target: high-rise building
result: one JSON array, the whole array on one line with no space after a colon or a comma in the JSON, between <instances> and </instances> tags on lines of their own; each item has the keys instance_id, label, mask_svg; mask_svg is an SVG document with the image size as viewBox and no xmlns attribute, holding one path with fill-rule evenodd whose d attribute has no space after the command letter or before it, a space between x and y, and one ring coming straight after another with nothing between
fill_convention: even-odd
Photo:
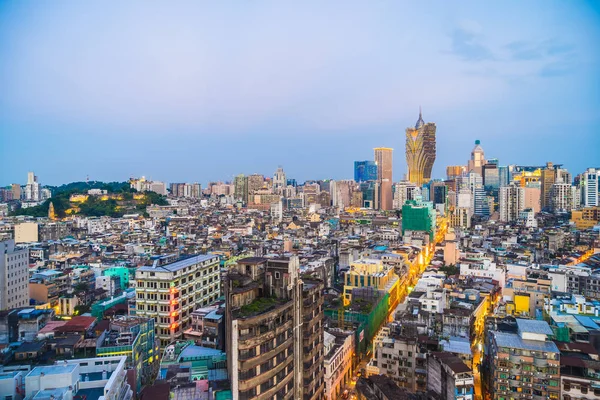
<instances>
[{"instance_id":1,"label":"high-rise building","mask_svg":"<svg viewBox=\"0 0 600 400\"><path fill-rule=\"evenodd\" d=\"M237 265L230 269L226 277L225 295L226 299L226 342L228 370L233 400L260 399L302 399L311 400L321 398L324 391L324 372L323 281L299 276L299 259L294 256L290 258L269 259L254 257L238 260Z\"/></svg>"},{"instance_id":2,"label":"high-rise building","mask_svg":"<svg viewBox=\"0 0 600 400\"><path fill-rule=\"evenodd\" d=\"M416 200L407 201L402 207L402 234L404 235L406 231L419 231L428 233L431 241L434 238L436 225L436 212L433 208L433 204L430 202L424 202L417 198Z\"/></svg>"},{"instance_id":3,"label":"high-rise building","mask_svg":"<svg viewBox=\"0 0 600 400\"><path fill-rule=\"evenodd\" d=\"M465 166L459 165L461 166L447 166L446 171L447 176L447 180L454 180L464 175L467 171Z\"/></svg>"},{"instance_id":4,"label":"high-rise building","mask_svg":"<svg viewBox=\"0 0 600 400\"><path fill-rule=\"evenodd\" d=\"M425 123L422 118L422 113L420 112L418 120L414 128L406 128L406 157L408 168L408 180L420 186L431 179L431 172L436 156L436 127L435 123Z\"/></svg>"},{"instance_id":5,"label":"high-rise building","mask_svg":"<svg viewBox=\"0 0 600 400\"><path fill-rule=\"evenodd\" d=\"M264 179L263 175L257 174L253 174L248 176L248 190L249 196L251 196L257 191L263 188L264 183Z\"/></svg>"},{"instance_id":6,"label":"high-rise building","mask_svg":"<svg viewBox=\"0 0 600 400\"><path fill-rule=\"evenodd\" d=\"M14 240L8 240L0 241L0 311L15 308L24 307L29 304L29 249L16 249Z\"/></svg>"},{"instance_id":7,"label":"high-rise building","mask_svg":"<svg viewBox=\"0 0 600 400\"><path fill-rule=\"evenodd\" d=\"M524 204L525 209L530 209L536 214L541 211L541 204L540 200L541 196L541 190L539 186L527 186L524 188L525 196L525 206Z\"/></svg>"},{"instance_id":8,"label":"high-rise building","mask_svg":"<svg viewBox=\"0 0 600 400\"><path fill-rule=\"evenodd\" d=\"M248 177L241 174L234 178L234 196L235 200L240 201L244 204L248 204Z\"/></svg>"},{"instance_id":9,"label":"high-rise building","mask_svg":"<svg viewBox=\"0 0 600 400\"><path fill-rule=\"evenodd\" d=\"M487 194L494 197L496 199L498 199L498 193L500 186L500 178L499 173L500 171L497 162L492 162L492 160L488 160L487 164L484 164L482 169L483 173L483 184Z\"/></svg>"},{"instance_id":10,"label":"high-rise building","mask_svg":"<svg viewBox=\"0 0 600 400\"><path fill-rule=\"evenodd\" d=\"M354 161L354 179L356 182L371 181L377 180L377 169L378 171L377 165L374 161L367 160L363 161Z\"/></svg>"},{"instance_id":11,"label":"high-rise building","mask_svg":"<svg viewBox=\"0 0 600 400\"><path fill-rule=\"evenodd\" d=\"M546 209L551 207L551 194L552 186L556 181L556 170L552 162L547 162L546 167L541 170L541 208Z\"/></svg>"},{"instance_id":12,"label":"high-rise building","mask_svg":"<svg viewBox=\"0 0 600 400\"><path fill-rule=\"evenodd\" d=\"M599 199L600 177L600 171L593 168L588 168L580 177L581 205L585 207L592 207L599 206Z\"/></svg>"},{"instance_id":13,"label":"high-rise building","mask_svg":"<svg viewBox=\"0 0 600 400\"><path fill-rule=\"evenodd\" d=\"M440 181L432 181L430 187L430 201L433 201L434 207L438 205L446 205L447 201L448 189L444 182Z\"/></svg>"},{"instance_id":14,"label":"high-rise building","mask_svg":"<svg viewBox=\"0 0 600 400\"><path fill-rule=\"evenodd\" d=\"M163 350L169 343L183 338L183 332L191 325L191 313L198 307L206 306L217 299L220 293L220 261L217 255L196 255L178 260L172 255L166 255L154 261L152 266L144 266L136 269L136 316L155 318L157 336Z\"/></svg>"},{"instance_id":15,"label":"high-rise building","mask_svg":"<svg viewBox=\"0 0 600 400\"><path fill-rule=\"evenodd\" d=\"M377 181L368 181L366 182L361 182L359 185L359 189L362 193L362 199L363 203L361 207L373 209L376 208L379 201L379 188L378 190L379 185Z\"/></svg>"},{"instance_id":16,"label":"high-rise building","mask_svg":"<svg viewBox=\"0 0 600 400\"><path fill-rule=\"evenodd\" d=\"M525 209L525 188L523 188L512 184L508 186L501 187L499 193L499 219L503 222L513 222L519 219L520 212Z\"/></svg>"},{"instance_id":17,"label":"high-rise building","mask_svg":"<svg viewBox=\"0 0 600 400\"><path fill-rule=\"evenodd\" d=\"M569 183L556 182L552 185L551 194L550 209L555 213L563 213L572 211L574 209L573 196L573 186Z\"/></svg>"},{"instance_id":18,"label":"high-rise building","mask_svg":"<svg viewBox=\"0 0 600 400\"><path fill-rule=\"evenodd\" d=\"M379 204L378 208L381 210L391 210L393 206L392 185L393 181L392 174L393 169L392 148L385 148L381 147L374 149L375 153L375 161L377 165L377 178L379 185Z\"/></svg>"},{"instance_id":19,"label":"high-rise building","mask_svg":"<svg viewBox=\"0 0 600 400\"><path fill-rule=\"evenodd\" d=\"M38 181L38 177L32 172L28 172L28 176L27 183L25 186L25 200L34 202L41 200L41 186Z\"/></svg>"},{"instance_id":20,"label":"high-rise building","mask_svg":"<svg viewBox=\"0 0 600 400\"><path fill-rule=\"evenodd\" d=\"M287 182L286 175L282 167L279 167L276 171L273 177L273 189L275 193L279 193L286 187L288 183Z\"/></svg>"},{"instance_id":21,"label":"high-rise building","mask_svg":"<svg viewBox=\"0 0 600 400\"><path fill-rule=\"evenodd\" d=\"M12 199L14 200L18 200L20 199L22 194L21 191L21 187L20 185L15 183L11 185L12 195Z\"/></svg>"},{"instance_id":22,"label":"high-rise building","mask_svg":"<svg viewBox=\"0 0 600 400\"><path fill-rule=\"evenodd\" d=\"M498 166L499 186L499 187L506 186L512 181L511 171L509 166Z\"/></svg>"},{"instance_id":23,"label":"high-rise building","mask_svg":"<svg viewBox=\"0 0 600 400\"><path fill-rule=\"evenodd\" d=\"M470 160L468 162L467 172L474 172L480 175L484 172L482 171L484 163L486 163L485 158L484 151L480 145L480 140L475 140L475 146L472 151Z\"/></svg>"},{"instance_id":24,"label":"high-rise building","mask_svg":"<svg viewBox=\"0 0 600 400\"><path fill-rule=\"evenodd\" d=\"M400 210L407 200L414 200L417 196L421 196L421 188L415 184L409 181L401 181L394 184L394 190L393 207Z\"/></svg>"},{"instance_id":25,"label":"high-rise building","mask_svg":"<svg viewBox=\"0 0 600 400\"><path fill-rule=\"evenodd\" d=\"M195 198L200 198L202 195L202 191L200 183L170 183L170 189L171 195L176 197Z\"/></svg>"}]
</instances>

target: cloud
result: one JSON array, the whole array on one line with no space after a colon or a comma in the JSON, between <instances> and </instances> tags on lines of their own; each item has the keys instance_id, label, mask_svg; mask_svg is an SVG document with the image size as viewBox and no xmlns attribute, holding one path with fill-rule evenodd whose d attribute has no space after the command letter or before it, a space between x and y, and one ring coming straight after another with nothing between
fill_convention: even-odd
<instances>
[{"instance_id":1,"label":"cloud","mask_svg":"<svg viewBox=\"0 0 600 400\"><path fill-rule=\"evenodd\" d=\"M538 74L540 77L547 78L559 77L567 75L571 73L573 69L571 64L567 62L560 61L558 62L553 62L545 65L540 69Z\"/></svg>"},{"instance_id":2,"label":"cloud","mask_svg":"<svg viewBox=\"0 0 600 400\"><path fill-rule=\"evenodd\" d=\"M536 60L540 59L544 57L543 50L540 46L533 45L533 44L523 41L517 41L509 43L506 47L510 54L511 59L518 61L523 61Z\"/></svg>"},{"instance_id":3,"label":"cloud","mask_svg":"<svg viewBox=\"0 0 600 400\"><path fill-rule=\"evenodd\" d=\"M510 43L505 46L509 53L510 60L519 61L526 61L546 59L552 57L564 57L575 51L575 46L571 44L559 42L554 39L549 39L541 42L523 41L515 41Z\"/></svg>"},{"instance_id":4,"label":"cloud","mask_svg":"<svg viewBox=\"0 0 600 400\"><path fill-rule=\"evenodd\" d=\"M484 45L480 42L481 35L477 34L470 30L463 28L456 28L451 35L451 51L456 55L466 61L478 61L489 60L494 58L489 48Z\"/></svg>"}]
</instances>

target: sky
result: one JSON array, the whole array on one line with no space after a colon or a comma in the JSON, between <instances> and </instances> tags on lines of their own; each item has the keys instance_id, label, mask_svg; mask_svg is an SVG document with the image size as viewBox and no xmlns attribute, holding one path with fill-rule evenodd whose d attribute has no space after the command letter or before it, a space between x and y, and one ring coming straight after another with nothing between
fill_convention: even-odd
<instances>
[{"instance_id":1,"label":"sky","mask_svg":"<svg viewBox=\"0 0 600 400\"><path fill-rule=\"evenodd\" d=\"M170 182L201 182L232 180L233 175L259 173L269 176L281 165L289 177L302 181L309 179L353 179L353 161L373 159L373 147L394 147L394 180L401 180L407 169L404 152L406 127L414 126L421 105L424 121L437 124L437 156L433 170L434 178L444 178L446 165L466 164L476 139L480 140L487 158L498 158L501 164L542 165L547 161L562 164L575 175L590 167L600 167L600 1L509 0L505 1L259 1L82 1L38 2L0 0L0 185L26 182L27 171L34 171L42 184L54 185L83 180L123 181L135 175Z\"/></svg>"}]
</instances>

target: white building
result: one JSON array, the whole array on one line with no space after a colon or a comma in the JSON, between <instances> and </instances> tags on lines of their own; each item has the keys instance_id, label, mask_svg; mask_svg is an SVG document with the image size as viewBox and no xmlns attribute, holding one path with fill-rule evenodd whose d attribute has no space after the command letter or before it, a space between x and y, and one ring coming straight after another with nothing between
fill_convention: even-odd
<instances>
[{"instance_id":1,"label":"white building","mask_svg":"<svg viewBox=\"0 0 600 400\"><path fill-rule=\"evenodd\" d=\"M283 204L281 198L278 202L272 203L270 205L270 209L272 218L278 222L282 222L283 218Z\"/></svg>"},{"instance_id":2,"label":"white building","mask_svg":"<svg viewBox=\"0 0 600 400\"><path fill-rule=\"evenodd\" d=\"M580 176L581 198L581 204L585 207L591 207L599 205L598 193L599 185L599 180L600 176L599 171L593 168L589 168Z\"/></svg>"},{"instance_id":3,"label":"white building","mask_svg":"<svg viewBox=\"0 0 600 400\"><path fill-rule=\"evenodd\" d=\"M4 310L21 307L26 307L29 303L29 249L15 249L15 240L11 240L0 241L0 310Z\"/></svg>"},{"instance_id":4,"label":"white building","mask_svg":"<svg viewBox=\"0 0 600 400\"><path fill-rule=\"evenodd\" d=\"M157 335L163 348L170 343L183 337L183 333L191 324L191 313L197 308L206 306L215 301L220 293L220 261L217 255L197 255L171 262L173 256L168 256L155 260L153 265L140 267L136 271L136 315L143 317L155 318Z\"/></svg>"},{"instance_id":5,"label":"white building","mask_svg":"<svg viewBox=\"0 0 600 400\"><path fill-rule=\"evenodd\" d=\"M125 365L127 356L116 356L57 361L54 365L38 366L31 370L25 377L25 395L27 399L60 399L67 400L77 398L96 398L100 400L129 400L133 398L133 393L126 379ZM102 393L98 398L98 391Z\"/></svg>"},{"instance_id":6,"label":"white building","mask_svg":"<svg viewBox=\"0 0 600 400\"><path fill-rule=\"evenodd\" d=\"M537 226L537 220L536 220L534 211L531 209L525 209L519 213L519 220L521 224L528 228L536 228Z\"/></svg>"},{"instance_id":7,"label":"white building","mask_svg":"<svg viewBox=\"0 0 600 400\"><path fill-rule=\"evenodd\" d=\"M330 400L338 399L342 393L343 388L350 383L352 375L352 364L354 344L354 333L337 330L324 331L324 351L325 357L324 361L325 375L325 399Z\"/></svg>"},{"instance_id":8,"label":"white building","mask_svg":"<svg viewBox=\"0 0 600 400\"><path fill-rule=\"evenodd\" d=\"M273 189L275 193L280 194L281 194L283 190L287 185L286 175L283 169L284 168L279 167L275 173L273 177Z\"/></svg>"},{"instance_id":9,"label":"white building","mask_svg":"<svg viewBox=\"0 0 600 400\"><path fill-rule=\"evenodd\" d=\"M467 263L460 263L460 276L467 276L489 278L498 281L501 288L504 288L505 284L505 276L506 274L504 269L497 267L496 263L491 262L489 259L483 259L479 262Z\"/></svg>"},{"instance_id":10,"label":"white building","mask_svg":"<svg viewBox=\"0 0 600 400\"><path fill-rule=\"evenodd\" d=\"M550 204L552 211L556 213L563 212L568 212L573 210L573 194L572 185L569 183L557 183L552 184L551 193L551 197Z\"/></svg>"},{"instance_id":11,"label":"white building","mask_svg":"<svg viewBox=\"0 0 600 400\"><path fill-rule=\"evenodd\" d=\"M24 197L26 201L36 202L41 200L42 192L41 186L36 175L32 172L28 172L28 176L27 183L25 186L25 192L24 190L25 195Z\"/></svg>"},{"instance_id":12,"label":"white building","mask_svg":"<svg viewBox=\"0 0 600 400\"><path fill-rule=\"evenodd\" d=\"M514 185L510 185L501 187L499 193L499 220L503 222L510 222L517 221L521 211L525 210L525 188Z\"/></svg>"},{"instance_id":13,"label":"white building","mask_svg":"<svg viewBox=\"0 0 600 400\"><path fill-rule=\"evenodd\" d=\"M407 200L412 200L421 195L421 188L415 184L409 181L401 181L394 184L394 188L393 205L394 208L400 208L404 205Z\"/></svg>"}]
</instances>

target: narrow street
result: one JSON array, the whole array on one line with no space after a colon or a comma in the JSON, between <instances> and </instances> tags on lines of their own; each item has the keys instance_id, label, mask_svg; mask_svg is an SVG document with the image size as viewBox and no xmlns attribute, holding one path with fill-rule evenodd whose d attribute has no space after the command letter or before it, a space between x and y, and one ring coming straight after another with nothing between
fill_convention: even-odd
<instances>
[{"instance_id":1,"label":"narrow street","mask_svg":"<svg viewBox=\"0 0 600 400\"><path fill-rule=\"evenodd\" d=\"M415 264L416 268L412 268L408 271L405 286L408 287L414 287L430 263L435 253L435 246L444 240L448 226L448 222L447 218L440 218L438 221L439 225L437 229L433 242L428 246L424 246L417 257L418 263ZM361 371L366 371L366 367L373 357L372 353L358 363L353 373L353 377L350 386L346 387L350 394L348 399L354 399L356 398L354 390L356 382L361 374L362 375ZM409 293L406 289L400 299L400 305L404 302ZM391 310L386 319L389 320L395 310ZM374 336L376 337L379 332Z\"/></svg>"}]
</instances>

